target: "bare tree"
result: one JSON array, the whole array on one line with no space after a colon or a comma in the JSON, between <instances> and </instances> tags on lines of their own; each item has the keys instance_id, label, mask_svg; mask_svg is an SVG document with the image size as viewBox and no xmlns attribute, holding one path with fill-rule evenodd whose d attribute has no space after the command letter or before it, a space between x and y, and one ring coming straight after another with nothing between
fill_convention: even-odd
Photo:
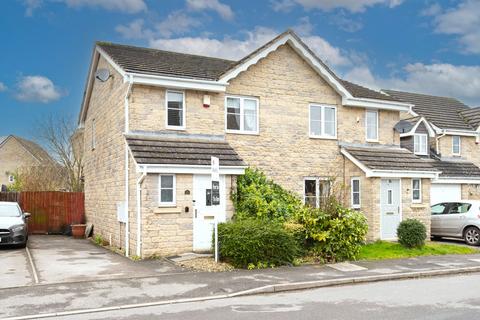
<instances>
[{"instance_id":1,"label":"bare tree","mask_svg":"<svg viewBox=\"0 0 480 320\"><path fill-rule=\"evenodd\" d=\"M83 148L74 146L80 138L77 134L77 129L75 121L71 117L50 115L40 122L37 129L36 134L38 138L47 149L49 153L61 166L60 170L64 171L65 179L65 186L68 191L76 192L83 191Z\"/></svg>"}]
</instances>

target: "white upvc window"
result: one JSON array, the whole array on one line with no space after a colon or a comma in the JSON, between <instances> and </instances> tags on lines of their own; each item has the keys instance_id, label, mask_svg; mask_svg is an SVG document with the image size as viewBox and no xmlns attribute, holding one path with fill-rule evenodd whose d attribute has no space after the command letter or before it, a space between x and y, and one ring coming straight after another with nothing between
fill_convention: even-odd
<instances>
[{"instance_id":1,"label":"white upvc window","mask_svg":"<svg viewBox=\"0 0 480 320\"><path fill-rule=\"evenodd\" d=\"M95 119L92 120L91 129L91 148L93 151L96 147L96 124Z\"/></svg>"},{"instance_id":2,"label":"white upvc window","mask_svg":"<svg viewBox=\"0 0 480 320\"><path fill-rule=\"evenodd\" d=\"M414 153L420 155L428 155L428 138L427 134L414 134Z\"/></svg>"},{"instance_id":3,"label":"white upvc window","mask_svg":"<svg viewBox=\"0 0 480 320\"><path fill-rule=\"evenodd\" d=\"M159 206L175 206L176 202L176 176L173 174L160 174L158 183L159 195Z\"/></svg>"},{"instance_id":4,"label":"white upvc window","mask_svg":"<svg viewBox=\"0 0 480 320\"><path fill-rule=\"evenodd\" d=\"M315 208L320 207L321 203L329 196L330 190L330 181L325 178L311 177L304 179L304 204L309 205Z\"/></svg>"},{"instance_id":5,"label":"white upvc window","mask_svg":"<svg viewBox=\"0 0 480 320\"><path fill-rule=\"evenodd\" d=\"M329 105L317 105L313 104L309 106L309 137L316 138L337 139L337 110L335 106Z\"/></svg>"},{"instance_id":6,"label":"white upvc window","mask_svg":"<svg viewBox=\"0 0 480 320\"><path fill-rule=\"evenodd\" d=\"M258 134L259 130L259 101L257 98L236 96L227 96L225 102L225 122L226 132L248 134Z\"/></svg>"},{"instance_id":7,"label":"white upvc window","mask_svg":"<svg viewBox=\"0 0 480 320\"><path fill-rule=\"evenodd\" d=\"M9 183L14 183L15 182L15 178L14 175L9 175L8 179Z\"/></svg>"},{"instance_id":8,"label":"white upvc window","mask_svg":"<svg viewBox=\"0 0 480 320\"><path fill-rule=\"evenodd\" d=\"M351 200L352 208L357 209L359 209L361 206L361 202L360 197L361 199L360 182L360 178L352 178L351 181Z\"/></svg>"},{"instance_id":9,"label":"white upvc window","mask_svg":"<svg viewBox=\"0 0 480 320\"><path fill-rule=\"evenodd\" d=\"M167 90L166 93L166 126L167 129L181 130L185 129L186 116L185 107L185 94L181 91L177 91Z\"/></svg>"},{"instance_id":10,"label":"white upvc window","mask_svg":"<svg viewBox=\"0 0 480 320\"><path fill-rule=\"evenodd\" d=\"M412 179L412 202L415 203L421 203L422 201L422 192L421 179L415 178L417 179Z\"/></svg>"},{"instance_id":11,"label":"white upvc window","mask_svg":"<svg viewBox=\"0 0 480 320\"><path fill-rule=\"evenodd\" d=\"M460 136L452 136L452 154L455 156L460 156L461 152L461 140Z\"/></svg>"},{"instance_id":12,"label":"white upvc window","mask_svg":"<svg viewBox=\"0 0 480 320\"><path fill-rule=\"evenodd\" d=\"M366 110L365 120L366 134L366 140L368 141L377 142L378 140L378 111L374 110Z\"/></svg>"}]
</instances>

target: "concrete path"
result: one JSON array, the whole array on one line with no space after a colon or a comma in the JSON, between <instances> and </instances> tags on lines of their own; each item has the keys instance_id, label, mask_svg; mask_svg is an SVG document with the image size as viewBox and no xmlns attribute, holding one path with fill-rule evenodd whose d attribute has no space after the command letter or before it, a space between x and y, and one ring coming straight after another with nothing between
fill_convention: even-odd
<instances>
[{"instance_id":1,"label":"concrete path","mask_svg":"<svg viewBox=\"0 0 480 320\"><path fill-rule=\"evenodd\" d=\"M128 309L150 305L173 304L195 300L207 301L214 299L221 299L256 293L269 293L326 286L385 280L412 278L444 274L471 272L480 272L480 255L458 255L452 256L423 257L410 259L379 261L366 261L322 266L316 265L291 268L287 267L283 268L248 271L244 270L220 273L180 273L140 278L93 281L73 283L45 284L0 290L0 318L32 315L32 319L37 318L44 314L56 315L59 311L67 315L71 312L88 313L110 309Z\"/></svg>"}]
</instances>

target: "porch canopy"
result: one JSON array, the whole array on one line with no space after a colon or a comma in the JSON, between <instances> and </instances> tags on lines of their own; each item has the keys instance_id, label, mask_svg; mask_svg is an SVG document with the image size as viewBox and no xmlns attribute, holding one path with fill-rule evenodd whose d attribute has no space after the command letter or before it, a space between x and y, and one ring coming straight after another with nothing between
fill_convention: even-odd
<instances>
[{"instance_id":1,"label":"porch canopy","mask_svg":"<svg viewBox=\"0 0 480 320\"><path fill-rule=\"evenodd\" d=\"M168 173L210 173L211 167L211 156L219 158L220 168L220 174L230 174L234 175L243 174L246 167L245 163L227 141L220 136L216 136L180 134L169 135L167 134L133 134L125 137L131 153L137 164L137 172L153 173L157 172Z\"/></svg>"},{"instance_id":2,"label":"porch canopy","mask_svg":"<svg viewBox=\"0 0 480 320\"><path fill-rule=\"evenodd\" d=\"M410 151L406 149L394 146L374 146L370 147L342 146L341 153L363 171L365 172L366 177L388 177L437 178L441 171L432 166L430 162L420 158L415 155Z\"/></svg>"}]
</instances>

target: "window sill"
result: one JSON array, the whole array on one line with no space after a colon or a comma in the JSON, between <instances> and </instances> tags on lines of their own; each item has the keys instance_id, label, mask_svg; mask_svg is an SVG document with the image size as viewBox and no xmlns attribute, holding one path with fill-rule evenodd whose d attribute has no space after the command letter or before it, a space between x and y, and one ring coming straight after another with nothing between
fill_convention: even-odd
<instances>
[{"instance_id":1,"label":"window sill","mask_svg":"<svg viewBox=\"0 0 480 320\"><path fill-rule=\"evenodd\" d=\"M411 207L414 208L426 208L427 206L426 204L422 203L411 203Z\"/></svg>"},{"instance_id":2,"label":"window sill","mask_svg":"<svg viewBox=\"0 0 480 320\"><path fill-rule=\"evenodd\" d=\"M154 209L154 211L155 214L179 214L182 212L181 208L180 208L176 206L161 206Z\"/></svg>"},{"instance_id":3,"label":"window sill","mask_svg":"<svg viewBox=\"0 0 480 320\"><path fill-rule=\"evenodd\" d=\"M366 139L366 142L369 143L379 143L380 142L377 138L376 140Z\"/></svg>"},{"instance_id":4,"label":"window sill","mask_svg":"<svg viewBox=\"0 0 480 320\"><path fill-rule=\"evenodd\" d=\"M329 136L315 136L311 135L308 137L312 139L329 140L337 140L337 139L336 135L335 137Z\"/></svg>"},{"instance_id":5,"label":"window sill","mask_svg":"<svg viewBox=\"0 0 480 320\"><path fill-rule=\"evenodd\" d=\"M170 126L166 126L166 129L169 130L184 131L186 130L186 127L178 127Z\"/></svg>"},{"instance_id":6,"label":"window sill","mask_svg":"<svg viewBox=\"0 0 480 320\"><path fill-rule=\"evenodd\" d=\"M416 152L418 153L414 153L415 155L424 156L428 156L428 153L422 153Z\"/></svg>"},{"instance_id":7,"label":"window sill","mask_svg":"<svg viewBox=\"0 0 480 320\"><path fill-rule=\"evenodd\" d=\"M247 135L259 135L259 132L251 132L239 131L229 130L224 131L228 134L232 134Z\"/></svg>"}]
</instances>

